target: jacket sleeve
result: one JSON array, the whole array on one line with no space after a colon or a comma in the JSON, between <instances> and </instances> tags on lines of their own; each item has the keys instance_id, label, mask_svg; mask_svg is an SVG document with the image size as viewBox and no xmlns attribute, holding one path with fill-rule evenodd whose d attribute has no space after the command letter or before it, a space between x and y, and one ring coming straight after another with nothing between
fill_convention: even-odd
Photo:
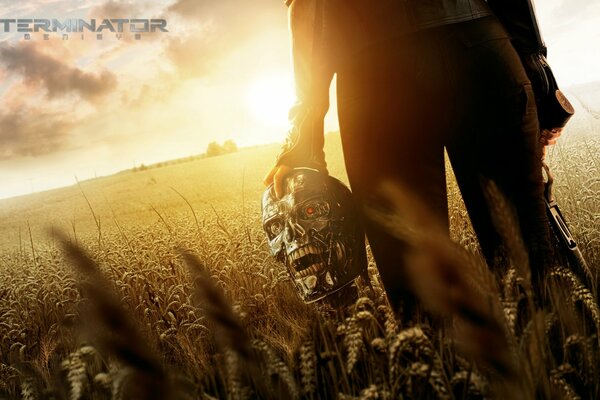
<instances>
[{"instance_id":1,"label":"jacket sleeve","mask_svg":"<svg viewBox=\"0 0 600 400\"><path fill-rule=\"evenodd\" d=\"M486 0L494 13L501 22L511 36L514 47L522 56L537 53L546 56L546 47L542 40L535 18L535 11L533 8L532 0Z\"/></svg>"},{"instance_id":2,"label":"jacket sleeve","mask_svg":"<svg viewBox=\"0 0 600 400\"><path fill-rule=\"evenodd\" d=\"M323 172L327 172L324 152L324 119L329 107L329 89L334 73L327 59L323 1L315 0L294 0L289 7L289 25L291 34L292 56L296 95L296 101L289 114L291 126L288 136L281 152L277 158L277 165L286 165L292 167L306 167L318 169Z\"/></svg>"}]
</instances>

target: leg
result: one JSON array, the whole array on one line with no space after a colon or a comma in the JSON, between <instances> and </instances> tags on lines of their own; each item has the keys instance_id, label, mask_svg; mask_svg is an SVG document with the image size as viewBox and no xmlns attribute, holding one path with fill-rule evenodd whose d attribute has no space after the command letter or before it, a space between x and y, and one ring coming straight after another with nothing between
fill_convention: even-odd
<instances>
[{"instance_id":1,"label":"leg","mask_svg":"<svg viewBox=\"0 0 600 400\"><path fill-rule=\"evenodd\" d=\"M462 127L448 142L448 150L463 197L486 258L492 265L502 252L503 243L491 215L494 210L489 207L481 183L482 179L494 181L516 210L517 224L529 254L529 261L533 276L541 275L550 246L549 227L545 211L538 124L534 96L528 79L517 54L508 39L498 39L466 46L464 75L462 80L473 96L466 110Z\"/></svg>"},{"instance_id":2,"label":"leg","mask_svg":"<svg viewBox=\"0 0 600 400\"><path fill-rule=\"evenodd\" d=\"M436 47L429 44L427 53L420 50L417 43L408 44L412 38L370 49L351 66L338 74L338 103L340 126L347 171L355 198L363 208L367 206L382 206L382 200L377 194L378 186L385 181L391 181L411 190L431 211L442 226L448 225L443 150L443 135L447 126L444 112L432 117L430 110L447 110L447 100L443 95L445 86L440 78L439 63L435 62ZM404 244L363 213L361 217L383 282L393 307L397 310L401 307L404 320L409 320L416 303L410 289L404 269Z\"/></svg>"}]
</instances>

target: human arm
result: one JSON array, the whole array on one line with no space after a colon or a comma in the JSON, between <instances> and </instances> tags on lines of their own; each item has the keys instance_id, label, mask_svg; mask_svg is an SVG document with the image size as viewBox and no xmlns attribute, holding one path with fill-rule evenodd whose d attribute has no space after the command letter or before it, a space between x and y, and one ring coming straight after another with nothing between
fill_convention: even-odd
<instances>
[{"instance_id":1,"label":"human arm","mask_svg":"<svg viewBox=\"0 0 600 400\"><path fill-rule=\"evenodd\" d=\"M326 173L327 170L323 148L324 144L324 119L329 107L329 88L334 74L331 62L327 59L325 25L323 21L323 2L318 0L294 0L289 7L289 25L291 34L292 56L296 94L296 102L290 111L289 117L291 125L288 136L278 157L275 165L265 178L265 184L275 183L275 189L278 196L282 193L282 182L293 168L300 167L313 168Z\"/></svg>"}]
</instances>

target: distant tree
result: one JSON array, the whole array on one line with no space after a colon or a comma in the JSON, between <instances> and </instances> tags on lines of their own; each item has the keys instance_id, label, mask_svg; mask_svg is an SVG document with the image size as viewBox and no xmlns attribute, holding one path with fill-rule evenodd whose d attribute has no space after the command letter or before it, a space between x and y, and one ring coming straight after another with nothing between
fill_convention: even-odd
<instances>
[{"instance_id":1,"label":"distant tree","mask_svg":"<svg viewBox=\"0 0 600 400\"><path fill-rule=\"evenodd\" d=\"M232 140L228 140L223 143L223 149L225 153L232 153L237 151L238 149L237 144Z\"/></svg>"},{"instance_id":2,"label":"distant tree","mask_svg":"<svg viewBox=\"0 0 600 400\"><path fill-rule=\"evenodd\" d=\"M221 145L214 141L209 143L205 155L207 157L211 157L220 155L230 153L236 152L238 149L237 144L232 140L227 140Z\"/></svg>"},{"instance_id":3,"label":"distant tree","mask_svg":"<svg viewBox=\"0 0 600 400\"><path fill-rule=\"evenodd\" d=\"M217 156L223 154L224 152L223 146L219 145L217 142L213 141L208 144L206 152L206 156L209 157Z\"/></svg>"}]
</instances>

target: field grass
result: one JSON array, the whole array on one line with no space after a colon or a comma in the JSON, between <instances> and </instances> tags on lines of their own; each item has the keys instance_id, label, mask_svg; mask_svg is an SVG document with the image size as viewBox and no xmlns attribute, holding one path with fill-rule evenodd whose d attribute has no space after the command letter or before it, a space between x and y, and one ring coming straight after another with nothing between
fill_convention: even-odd
<instances>
[{"instance_id":1,"label":"field grass","mask_svg":"<svg viewBox=\"0 0 600 400\"><path fill-rule=\"evenodd\" d=\"M425 317L400 327L386 303L374 263L370 260L371 287L361 283L356 304L342 313L327 305L313 306L300 303L284 269L269 256L260 224L259 198L263 190L262 176L272 164L279 147L266 146L217 157L85 181L71 187L0 201L0 391L5 398L131 399L136 398L339 398L344 399L449 398L594 398L600 395L598 334L600 315L594 296L566 269L557 265L546 283L552 298L542 307L534 307L527 282L528 269L519 260L518 240L511 252L511 266L498 282L481 265L467 217L454 180L448 179L452 236L459 248L428 227L428 235L407 238L414 242L413 271L427 305L444 319ZM576 118L565 138L548 156L559 186L557 195L593 269L600 266L600 183L598 121L588 115ZM331 173L346 182L338 135L327 136L326 152Z\"/></svg>"}]
</instances>

